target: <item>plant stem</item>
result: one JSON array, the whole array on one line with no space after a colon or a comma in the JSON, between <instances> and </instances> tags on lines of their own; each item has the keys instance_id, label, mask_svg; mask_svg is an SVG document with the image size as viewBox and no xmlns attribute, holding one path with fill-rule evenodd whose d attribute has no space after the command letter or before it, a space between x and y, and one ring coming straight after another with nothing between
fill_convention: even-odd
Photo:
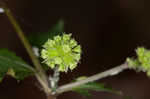
<instances>
[{"instance_id":1,"label":"plant stem","mask_svg":"<svg viewBox=\"0 0 150 99\"><path fill-rule=\"evenodd\" d=\"M55 94L56 92L56 90L58 86L58 84L60 73L57 66L54 68L54 72L53 77L51 77L49 78L51 83L52 94Z\"/></svg>"},{"instance_id":2,"label":"plant stem","mask_svg":"<svg viewBox=\"0 0 150 99\"><path fill-rule=\"evenodd\" d=\"M71 89L77 87L84 84L98 80L106 77L115 75L123 71L124 70L128 69L128 65L129 64L125 63L121 65L113 68L105 71L101 73L99 73L90 77L86 78L88 79L82 80L75 82L60 86L56 91L57 95L58 94L65 92L73 90Z\"/></svg>"},{"instance_id":3,"label":"plant stem","mask_svg":"<svg viewBox=\"0 0 150 99\"><path fill-rule=\"evenodd\" d=\"M34 54L34 53L31 46L30 45L28 41L25 37L23 32L20 26L9 9L10 8L8 8L5 6L3 6L4 12L7 16L14 28L18 36L22 42L28 53L37 71L36 76L38 80L41 84L43 86L44 90L46 93L50 93L51 91L49 87L49 83L47 79L47 77L45 73L45 72L41 66L39 61Z\"/></svg>"}]
</instances>

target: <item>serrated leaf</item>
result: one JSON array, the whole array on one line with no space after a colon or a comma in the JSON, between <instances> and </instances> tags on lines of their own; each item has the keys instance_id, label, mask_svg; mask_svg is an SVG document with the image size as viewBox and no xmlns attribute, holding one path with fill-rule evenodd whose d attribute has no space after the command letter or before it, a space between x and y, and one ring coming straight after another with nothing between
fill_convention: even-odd
<instances>
[{"instance_id":1,"label":"serrated leaf","mask_svg":"<svg viewBox=\"0 0 150 99\"><path fill-rule=\"evenodd\" d=\"M44 43L49 39L47 38L52 38L57 35L60 35L63 31L64 33L64 21L63 20L59 20L58 23L47 32L45 33L40 33L35 35L31 35L28 37L29 41L32 45L37 47L40 48L41 48Z\"/></svg>"},{"instance_id":2,"label":"serrated leaf","mask_svg":"<svg viewBox=\"0 0 150 99\"><path fill-rule=\"evenodd\" d=\"M123 94L119 91L117 91L109 87L106 87L103 83L91 82L90 83L84 84L75 88L72 89L72 91L82 94L83 96L87 96L87 97L91 96L91 93L88 91L96 91L107 92L120 95ZM76 81L82 80L87 78L84 76L81 77L77 78L77 80Z\"/></svg>"},{"instance_id":3,"label":"serrated leaf","mask_svg":"<svg viewBox=\"0 0 150 99\"><path fill-rule=\"evenodd\" d=\"M0 49L0 82L6 74L9 75L10 75L18 80L22 80L26 77L34 73L35 70L21 59L22 58L17 57L14 53L11 52L6 49Z\"/></svg>"}]
</instances>

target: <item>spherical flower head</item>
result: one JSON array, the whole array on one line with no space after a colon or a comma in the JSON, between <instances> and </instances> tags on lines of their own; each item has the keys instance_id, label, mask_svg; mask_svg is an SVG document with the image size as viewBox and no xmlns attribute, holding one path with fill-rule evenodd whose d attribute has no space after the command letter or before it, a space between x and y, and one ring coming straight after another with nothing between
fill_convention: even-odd
<instances>
[{"instance_id":1,"label":"spherical flower head","mask_svg":"<svg viewBox=\"0 0 150 99\"><path fill-rule=\"evenodd\" d=\"M148 76L150 76L150 50L147 49L143 47L139 47L136 49L137 59L129 58L127 58L127 61L129 65L129 68L135 69L139 71L143 71L147 73Z\"/></svg>"},{"instance_id":2,"label":"spherical flower head","mask_svg":"<svg viewBox=\"0 0 150 99\"><path fill-rule=\"evenodd\" d=\"M77 64L79 61L81 57L81 46L77 44L77 43L72 37L71 39L71 34L65 34L65 32L62 36L58 36L60 35L54 37L53 39L49 39L43 46L43 48L41 52L41 56L44 60L43 62L49 66L49 67L53 69L54 68L57 66L59 71L63 72L67 72L69 68L70 69L73 70L77 65Z\"/></svg>"}]
</instances>

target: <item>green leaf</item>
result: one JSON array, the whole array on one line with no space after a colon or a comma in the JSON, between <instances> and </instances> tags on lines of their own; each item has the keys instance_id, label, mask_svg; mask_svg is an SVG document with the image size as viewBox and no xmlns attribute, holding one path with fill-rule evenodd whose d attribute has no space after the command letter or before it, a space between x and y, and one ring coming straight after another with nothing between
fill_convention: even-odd
<instances>
[{"instance_id":1,"label":"green leaf","mask_svg":"<svg viewBox=\"0 0 150 99\"><path fill-rule=\"evenodd\" d=\"M32 67L25 63L22 59L18 57L13 53L9 51L6 49L0 49L0 82L6 74L10 75L18 80L22 80L26 77L34 73L35 71Z\"/></svg>"},{"instance_id":2,"label":"green leaf","mask_svg":"<svg viewBox=\"0 0 150 99\"><path fill-rule=\"evenodd\" d=\"M28 38L30 43L34 46L37 46L35 47L41 48L44 43L49 39L53 38L54 36L59 35L63 32L64 32L64 21L63 20L59 20L57 24L53 27L50 29L51 30L45 33L41 33L34 35L30 35Z\"/></svg>"},{"instance_id":3,"label":"green leaf","mask_svg":"<svg viewBox=\"0 0 150 99\"><path fill-rule=\"evenodd\" d=\"M105 86L104 84L95 82L91 82L86 84L85 84L78 87L72 89L72 91L82 94L84 96L90 97L92 95L88 92L91 91L98 91L107 92L120 95L123 94L119 91L117 91L111 88ZM83 77L82 77L77 78L76 82L77 81L81 80L86 79L84 75Z\"/></svg>"},{"instance_id":4,"label":"green leaf","mask_svg":"<svg viewBox=\"0 0 150 99\"><path fill-rule=\"evenodd\" d=\"M75 89L72 91L76 91L75 92L87 97L88 98L90 99L92 95L93 94L89 93L89 90L81 89Z\"/></svg>"},{"instance_id":5,"label":"green leaf","mask_svg":"<svg viewBox=\"0 0 150 99\"><path fill-rule=\"evenodd\" d=\"M75 91L79 93L80 93L80 90L83 94L83 91L87 91L87 90L90 91L91 90L96 91L100 91L112 93L117 94L121 94L121 92L119 91L114 90L111 88L106 87L104 84L95 82L90 82L92 83L88 83L72 89L74 90L72 91ZM88 92L86 92L86 93L87 93ZM88 96L89 96L89 95L88 94Z\"/></svg>"}]
</instances>

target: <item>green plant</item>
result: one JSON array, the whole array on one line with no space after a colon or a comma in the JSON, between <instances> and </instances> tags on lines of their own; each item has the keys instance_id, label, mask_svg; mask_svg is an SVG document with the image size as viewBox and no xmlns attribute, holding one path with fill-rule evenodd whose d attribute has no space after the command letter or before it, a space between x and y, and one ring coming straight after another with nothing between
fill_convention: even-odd
<instances>
[{"instance_id":1,"label":"green plant","mask_svg":"<svg viewBox=\"0 0 150 99\"><path fill-rule=\"evenodd\" d=\"M123 93L119 91L114 90L111 88L106 87L104 84L96 82L94 81L101 79L105 77L116 75L124 70L128 69L132 69L146 72L149 77L150 73L150 51L142 47L137 48L136 52L137 54L137 59L131 58L127 58L127 60L121 65L106 71L97 74L90 77L82 76L80 77L68 84L60 86L58 86L59 76L60 76L60 72L67 72L69 69L72 70L76 67L81 57L82 51L81 52L81 47L77 42L76 40L71 38L71 34L69 34L63 33L63 20L59 21L53 29L47 33L43 35L31 36L28 39L25 37L23 32L15 18L13 16L10 10L4 5L2 5L0 9L0 13L5 13L16 31L17 34L22 42L22 43L26 49L34 65L34 67L31 66L25 62L19 57L17 56L13 53L6 49L1 49L0 52L0 82L6 74L10 75L18 80L22 80L26 77L33 75L36 77L44 91L47 96L47 99L55 99L58 95L68 91L74 91L81 94L88 96L90 96L89 90L102 91L110 92L116 94L123 95ZM33 50L32 47L33 46L35 46L41 51L41 55L39 57L39 53L35 55ZM54 74L49 76L45 73L47 69L52 69L54 72ZM29 43L29 41L32 45L32 46ZM45 65L47 66L42 66Z\"/></svg>"}]
</instances>

